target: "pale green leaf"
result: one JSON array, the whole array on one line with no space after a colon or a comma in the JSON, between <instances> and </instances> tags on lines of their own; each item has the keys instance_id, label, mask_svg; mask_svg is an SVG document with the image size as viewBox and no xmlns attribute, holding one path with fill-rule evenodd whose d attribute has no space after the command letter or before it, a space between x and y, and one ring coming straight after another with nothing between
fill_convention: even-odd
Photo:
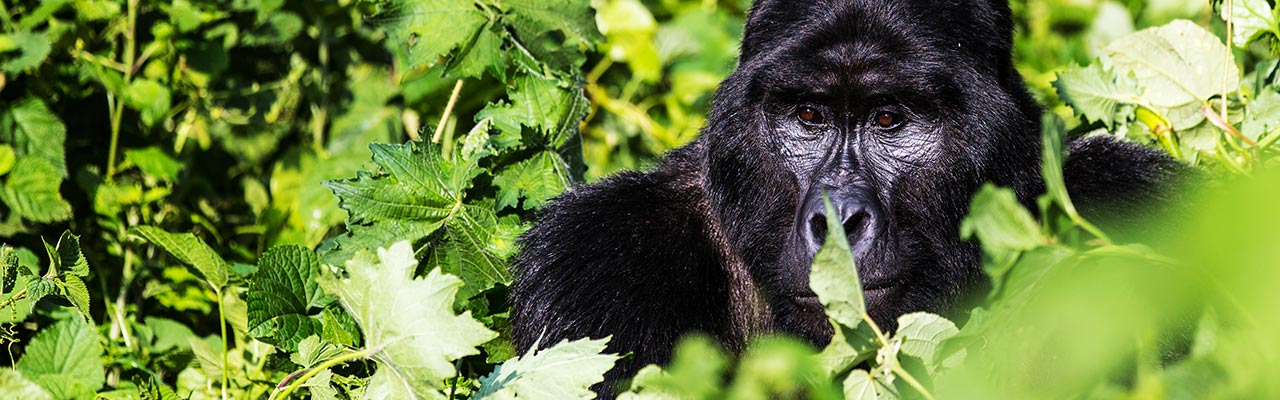
<instances>
[{"instance_id":1,"label":"pale green leaf","mask_svg":"<svg viewBox=\"0 0 1280 400\"><path fill-rule=\"evenodd\" d=\"M878 399L875 389L875 383L867 371L859 369L855 369L847 376L843 382L843 392L846 400L874 400Z\"/></svg>"},{"instance_id":2,"label":"pale green leaf","mask_svg":"<svg viewBox=\"0 0 1280 400\"><path fill-rule=\"evenodd\" d=\"M229 264L201 239L190 233L174 234L152 226L137 226L131 231L165 250L184 263L193 267L201 273L205 279L217 289L221 289L227 284L231 271Z\"/></svg>"},{"instance_id":3,"label":"pale green leaf","mask_svg":"<svg viewBox=\"0 0 1280 400\"><path fill-rule=\"evenodd\" d=\"M1122 76L1132 74L1143 91L1144 98L1151 104L1158 107L1171 108L1191 103L1204 101L1219 93L1223 86L1234 89L1240 87L1240 72L1233 59L1223 61L1221 55L1226 54L1226 46L1210 32L1190 21L1176 20L1166 25L1145 29L1118 39L1106 47L1105 51L1117 74Z\"/></svg>"},{"instance_id":4,"label":"pale green leaf","mask_svg":"<svg viewBox=\"0 0 1280 400\"><path fill-rule=\"evenodd\" d=\"M293 362L305 368L309 368L340 355L344 352L340 346L323 341L319 336L310 336L300 341L297 345L297 352L290 354L289 359Z\"/></svg>"},{"instance_id":5,"label":"pale green leaf","mask_svg":"<svg viewBox=\"0 0 1280 400\"><path fill-rule=\"evenodd\" d=\"M1280 134L1280 93L1270 89L1266 89L1248 104L1248 112L1242 125L1242 133L1255 140L1268 136Z\"/></svg>"},{"instance_id":6,"label":"pale green leaf","mask_svg":"<svg viewBox=\"0 0 1280 400\"><path fill-rule=\"evenodd\" d=\"M12 42L17 54L8 54L4 51L0 51L0 71L12 74L18 74L41 65L52 51L52 47L46 32L11 32L4 34L0 34L0 42Z\"/></svg>"},{"instance_id":7,"label":"pale green leaf","mask_svg":"<svg viewBox=\"0 0 1280 400\"><path fill-rule=\"evenodd\" d=\"M1274 35L1280 35L1280 30L1277 26L1276 16L1267 0L1234 0L1230 9L1224 4L1219 7L1219 14L1225 21L1229 13L1232 20L1233 26L1232 43L1235 47L1244 48L1248 47L1249 43L1266 33L1270 33Z\"/></svg>"},{"instance_id":8,"label":"pale green leaf","mask_svg":"<svg viewBox=\"0 0 1280 400\"><path fill-rule=\"evenodd\" d=\"M596 396L589 388L604 379L604 374L613 367L615 361L619 359L618 355L602 353L607 345L608 338L597 340L582 339L574 341L564 340L550 348L534 351L523 356L506 361L487 376L481 379L481 387L475 397L480 398L546 400L571 399L590 399Z\"/></svg>"},{"instance_id":9,"label":"pale green leaf","mask_svg":"<svg viewBox=\"0 0 1280 400\"><path fill-rule=\"evenodd\" d=\"M1072 66L1063 72L1059 73L1054 85L1063 101L1072 107L1075 112L1089 120L1102 122L1110 129L1114 129L1118 122L1123 122L1132 117L1134 105L1142 102L1141 91L1134 80L1126 75L1115 75L1100 62L1095 62L1087 67Z\"/></svg>"},{"instance_id":10,"label":"pale green leaf","mask_svg":"<svg viewBox=\"0 0 1280 400\"><path fill-rule=\"evenodd\" d=\"M11 171L16 161L16 154L12 146L5 144L0 144L0 177Z\"/></svg>"},{"instance_id":11,"label":"pale green leaf","mask_svg":"<svg viewBox=\"0 0 1280 400\"><path fill-rule=\"evenodd\" d=\"M142 121L149 126L155 124L167 116L171 106L171 96L168 87L158 82L147 79L137 79L130 84L124 101L132 108L139 111Z\"/></svg>"},{"instance_id":12,"label":"pale green leaf","mask_svg":"<svg viewBox=\"0 0 1280 400\"><path fill-rule=\"evenodd\" d=\"M21 372L17 370L8 368L0 368L0 393L4 393L6 398L14 400L53 400L52 396L37 384L23 377Z\"/></svg>"},{"instance_id":13,"label":"pale green leaf","mask_svg":"<svg viewBox=\"0 0 1280 400\"><path fill-rule=\"evenodd\" d=\"M477 346L498 336L472 318L469 311L459 315L453 311L454 297L463 281L433 268L425 278L414 278L417 261L408 242L403 240L386 249L378 249L376 256L368 252L361 252L346 264L346 277L323 276L318 280L325 291L337 297L342 305L359 322L365 341L365 347L376 352L371 356L379 365L371 379L364 395L369 398L444 398L445 379L455 375L453 360L479 353Z\"/></svg>"},{"instance_id":14,"label":"pale green leaf","mask_svg":"<svg viewBox=\"0 0 1280 400\"><path fill-rule=\"evenodd\" d=\"M828 198L824 194L824 202L827 218L827 235L822 246L814 257L809 278L811 287L823 306L828 317L843 326L855 328L860 325L866 312L865 299L851 250L842 223L835 218L836 213Z\"/></svg>"},{"instance_id":15,"label":"pale green leaf","mask_svg":"<svg viewBox=\"0 0 1280 400\"><path fill-rule=\"evenodd\" d=\"M904 315L898 318L898 328L896 336L901 342L901 353L921 359L931 373L935 373L942 368L955 366L964 358L964 351L959 352L944 360L940 358L939 347L942 342L958 334L959 330L954 323L940 316L931 313L917 312Z\"/></svg>"},{"instance_id":16,"label":"pale green leaf","mask_svg":"<svg viewBox=\"0 0 1280 400\"><path fill-rule=\"evenodd\" d=\"M177 180L179 172L183 169L184 165L180 162L176 160L159 147L153 146L141 149L131 149L125 150L125 162L136 167L146 175L167 182L173 182Z\"/></svg>"},{"instance_id":17,"label":"pale green leaf","mask_svg":"<svg viewBox=\"0 0 1280 400\"><path fill-rule=\"evenodd\" d=\"M296 351L298 343L307 337L320 334L322 328L320 320L312 316L331 300L319 287L315 279L320 273L321 261L315 253L301 246L289 245L275 247L265 252L258 262L258 271L251 280L246 298L249 335L264 342L275 345L287 351Z\"/></svg>"},{"instance_id":18,"label":"pale green leaf","mask_svg":"<svg viewBox=\"0 0 1280 400\"><path fill-rule=\"evenodd\" d=\"M98 341L98 334L90 325L78 319L67 319L40 330L27 346L25 354L15 367L27 378L39 384L57 398L77 397L87 389L91 393L103 386L105 378L105 372L102 361L103 349Z\"/></svg>"},{"instance_id":19,"label":"pale green leaf","mask_svg":"<svg viewBox=\"0 0 1280 400\"><path fill-rule=\"evenodd\" d=\"M0 110L0 143L6 143L13 147L19 159L32 156L47 160L56 171L58 177L66 177L65 152L66 128L62 121L40 100L34 97L26 97L8 106L8 110ZM54 182L61 182L60 178Z\"/></svg>"}]
</instances>

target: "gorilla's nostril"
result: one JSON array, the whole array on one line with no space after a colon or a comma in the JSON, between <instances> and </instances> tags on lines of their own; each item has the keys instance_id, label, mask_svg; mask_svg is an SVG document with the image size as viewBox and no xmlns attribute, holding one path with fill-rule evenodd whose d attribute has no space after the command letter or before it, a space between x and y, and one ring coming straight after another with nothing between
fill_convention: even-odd
<instances>
[{"instance_id":1,"label":"gorilla's nostril","mask_svg":"<svg viewBox=\"0 0 1280 400\"><path fill-rule=\"evenodd\" d=\"M866 212L857 212L844 221L843 227L848 238L855 241L862 237L864 232L866 231L870 222L869 214Z\"/></svg>"},{"instance_id":2,"label":"gorilla's nostril","mask_svg":"<svg viewBox=\"0 0 1280 400\"><path fill-rule=\"evenodd\" d=\"M809 221L810 228L813 239L816 244L821 245L827 235L827 224L825 216L822 214L814 214Z\"/></svg>"}]
</instances>

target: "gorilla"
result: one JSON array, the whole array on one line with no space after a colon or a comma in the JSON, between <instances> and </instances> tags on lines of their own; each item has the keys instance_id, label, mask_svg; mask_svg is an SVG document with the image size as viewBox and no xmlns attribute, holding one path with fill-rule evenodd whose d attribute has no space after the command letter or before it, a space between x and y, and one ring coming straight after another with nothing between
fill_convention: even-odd
<instances>
[{"instance_id":1,"label":"gorilla","mask_svg":"<svg viewBox=\"0 0 1280 400\"><path fill-rule=\"evenodd\" d=\"M705 129L692 143L668 153L653 171L621 173L597 183L575 187L546 206L537 225L522 237L523 250L515 262L511 320L515 345L522 354L537 342L546 347L565 339L612 337L608 351L633 354L607 375L610 381L632 376L642 365L667 362L679 337L696 332L710 336L730 351L741 351L754 334L784 332L823 346L833 332L808 282L810 263L826 234L823 192L829 195L854 252L872 319L889 328L900 314L923 311L954 315L985 284L978 245L960 239L958 227L975 192L985 181L1013 189L1027 206L1045 189L1041 176L1040 108L1028 92L1011 59L1013 25L1007 0L757 0L749 12L737 67L716 92ZM1086 217L1122 213L1134 204L1161 201L1164 186L1174 180L1181 165L1161 153L1104 136L1069 140L1064 175L1074 201Z\"/></svg>"}]
</instances>

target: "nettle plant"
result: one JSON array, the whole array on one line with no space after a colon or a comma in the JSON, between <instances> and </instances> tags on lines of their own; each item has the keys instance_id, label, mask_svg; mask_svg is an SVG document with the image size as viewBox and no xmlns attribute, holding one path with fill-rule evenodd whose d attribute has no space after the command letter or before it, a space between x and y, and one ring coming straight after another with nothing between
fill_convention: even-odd
<instances>
[{"instance_id":1,"label":"nettle plant","mask_svg":"<svg viewBox=\"0 0 1280 400\"><path fill-rule=\"evenodd\" d=\"M604 38L595 27L603 22L586 0L398 0L361 6L383 30L407 98L442 86L450 94L426 128L417 112L389 106L398 89L365 71L352 87L356 105L339 119L344 129L385 125L388 114L414 138L405 144L369 144L370 165L350 178L311 182L318 175L293 171L293 187L331 190L346 215L344 234L332 236L327 225L284 222L282 239L248 263L235 261L246 251L160 228L154 213L101 213L113 236L139 243L137 257L184 266L163 271L185 277L217 309L216 327L137 315L134 308L109 306L107 319L138 321L98 327L90 306L94 300L118 305L117 299L95 298L85 282L104 269L85 260L79 238L69 232L45 246L45 259L21 247L0 247L0 308L14 323L0 325L0 340L21 352L13 367L0 369L0 393L17 398L462 398L591 398L591 388L622 355L603 353L609 338L566 341L518 358L507 337L509 261L537 208L582 178L581 124L592 108L583 88L597 82L580 71ZM1007 190L987 185L975 197L959 234L981 243L991 290L983 304L955 322L926 312L903 315L895 332L884 332L868 317L854 262L840 224L829 221L828 238L811 268L811 284L836 332L824 350L784 337L761 337L739 356L727 355L707 338L689 337L678 347L672 364L642 369L620 398L759 399L786 397L879 399L975 397L1276 397L1280 298L1274 295L1277 215L1269 201L1280 194L1274 173L1214 183L1212 194L1186 196L1198 209L1152 220L1188 227L1139 245L1117 241L1076 213L1062 180L1064 124L1046 118L1043 165L1046 192L1030 212ZM1238 0L1220 7L1232 38L1230 46L1191 22L1178 21L1123 36L1105 47L1105 56L1090 66L1068 68L1055 82L1060 95L1083 119L1074 134L1117 134L1159 146L1186 161L1248 176L1274 163L1280 128L1279 60L1266 46L1280 31L1276 12L1263 0ZM67 219L71 205L56 190L63 173L49 145L61 150L66 130L41 101L11 101L0 116L0 174L6 182L0 197L12 226ZM138 168L161 199L184 165L156 150L129 153L102 181L110 183L116 169ZM200 108L154 111L123 98L111 108L135 110L144 125L163 124L166 115L200 115ZM4 40L38 41L47 31L0 37L0 52L10 67L38 52L7 53ZM35 310L52 320L27 339L14 329ZM290 21L259 15L254 22L287 31ZM152 86L124 71L128 85ZM285 206L275 218L291 222ZM111 197L94 203L110 210ZM270 210L272 199L253 202ZM1236 61L1257 61L1251 70Z\"/></svg>"}]
</instances>

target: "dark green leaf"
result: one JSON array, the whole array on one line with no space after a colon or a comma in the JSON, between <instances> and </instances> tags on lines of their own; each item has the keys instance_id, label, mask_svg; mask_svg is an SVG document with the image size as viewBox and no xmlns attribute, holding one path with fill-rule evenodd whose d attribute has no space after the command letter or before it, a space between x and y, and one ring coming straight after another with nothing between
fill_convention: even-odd
<instances>
[{"instance_id":1,"label":"dark green leaf","mask_svg":"<svg viewBox=\"0 0 1280 400\"><path fill-rule=\"evenodd\" d=\"M227 284L231 272L230 265L201 239L190 233L176 234L167 232L159 228L151 226L139 226L132 229L132 232L144 238L153 244L162 248L184 263L193 267L201 273L215 289L219 290Z\"/></svg>"},{"instance_id":2,"label":"dark green leaf","mask_svg":"<svg viewBox=\"0 0 1280 400\"><path fill-rule=\"evenodd\" d=\"M318 310L331 301L319 288L314 278L319 275L321 261L315 253L301 246L291 245L275 247L269 250L259 259L257 273L251 281L247 296L249 335L289 351L296 351L298 343L309 336L321 334L322 323L311 315L312 308Z\"/></svg>"}]
</instances>

